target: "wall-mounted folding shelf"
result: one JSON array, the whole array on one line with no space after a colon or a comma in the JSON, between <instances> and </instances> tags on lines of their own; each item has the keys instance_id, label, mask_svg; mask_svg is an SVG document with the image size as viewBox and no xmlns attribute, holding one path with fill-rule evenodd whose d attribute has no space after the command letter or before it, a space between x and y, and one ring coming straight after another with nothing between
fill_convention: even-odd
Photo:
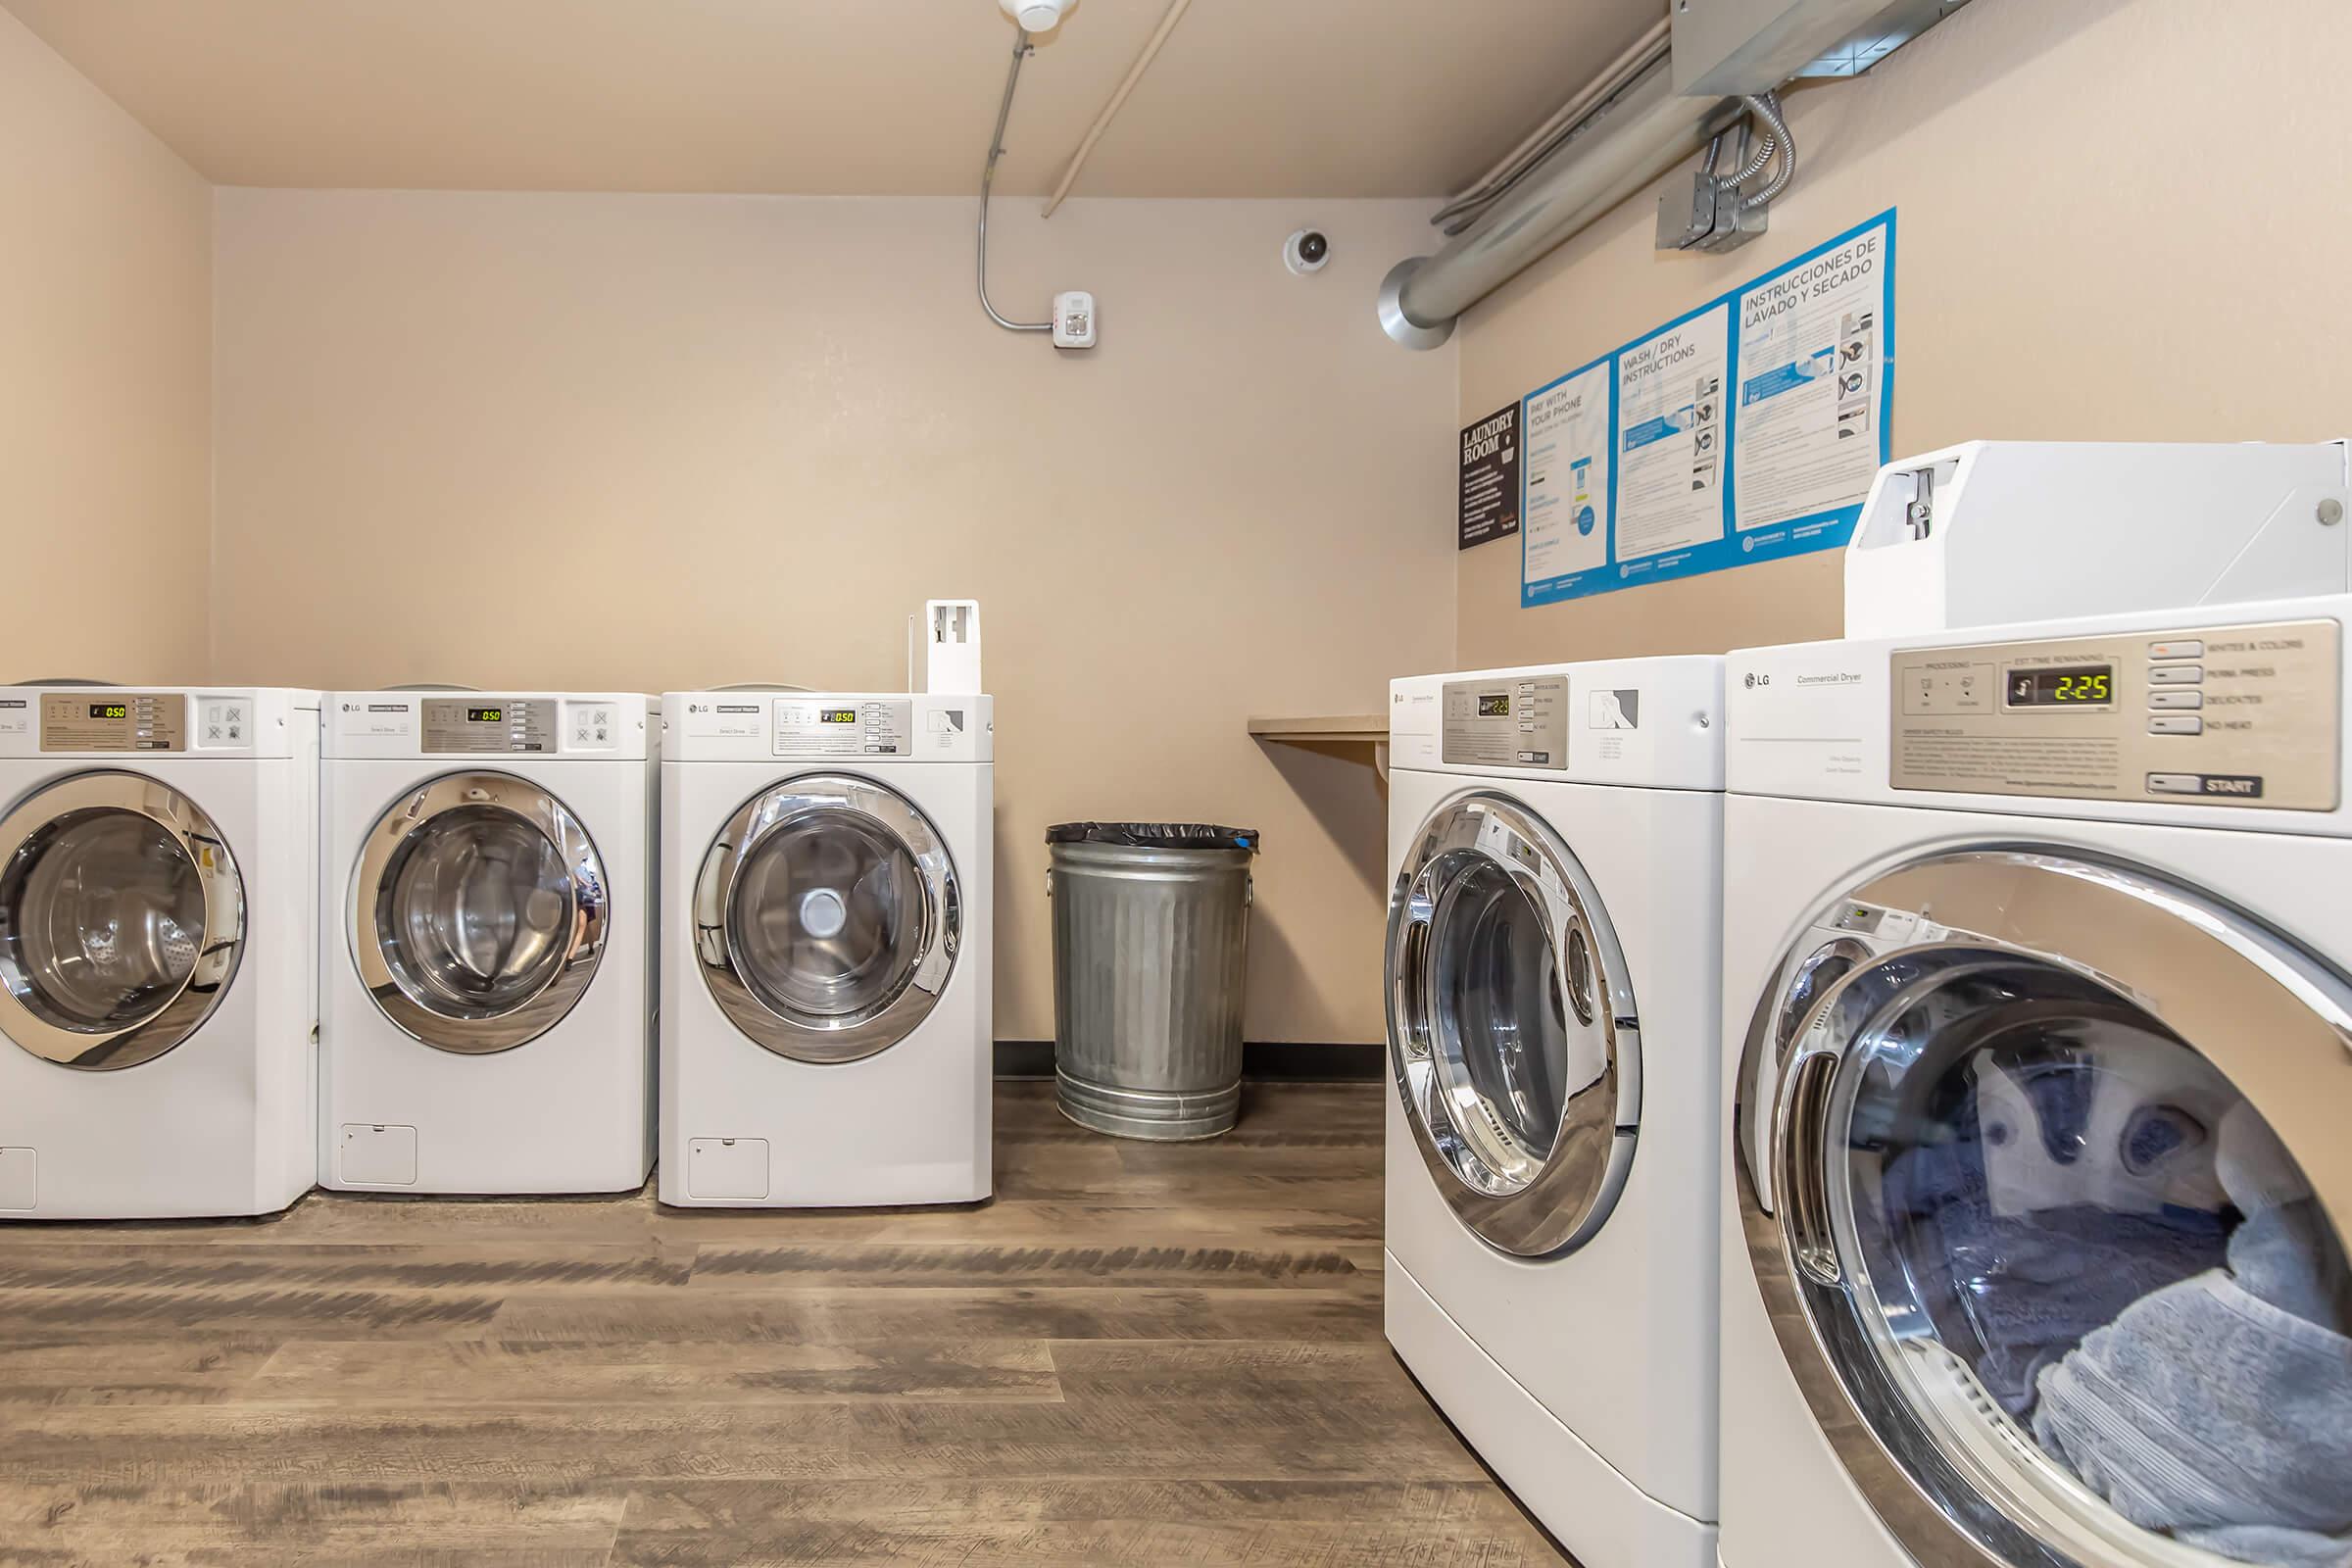
<instances>
[{"instance_id":1,"label":"wall-mounted folding shelf","mask_svg":"<svg viewBox=\"0 0 2352 1568\"><path fill-rule=\"evenodd\" d=\"M1386 713L1367 713L1283 717L1250 717L1248 722L1249 733L1259 742L1312 747L1368 746L1377 772L1386 777L1389 748L1389 730Z\"/></svg>"}]
</instances>

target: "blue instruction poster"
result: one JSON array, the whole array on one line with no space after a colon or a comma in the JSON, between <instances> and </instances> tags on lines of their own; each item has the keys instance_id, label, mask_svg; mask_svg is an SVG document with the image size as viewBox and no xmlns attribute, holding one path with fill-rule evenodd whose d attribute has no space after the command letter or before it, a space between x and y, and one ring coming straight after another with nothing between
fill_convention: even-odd
<instances>
[{"instance_id":1,"label":"blue instruction poster","mask_svg":"<svg viewBox=\"0 0 2352 1568\"><path fill-rule=\"evenodd\" d=\"M1887 426L1894 360L1891 311L1895 215L1892 209L1560 378L1522 399L1522 605L1534 606L1844 545L1876 471L1888 460Z\"/></svg>"}]
</instances>

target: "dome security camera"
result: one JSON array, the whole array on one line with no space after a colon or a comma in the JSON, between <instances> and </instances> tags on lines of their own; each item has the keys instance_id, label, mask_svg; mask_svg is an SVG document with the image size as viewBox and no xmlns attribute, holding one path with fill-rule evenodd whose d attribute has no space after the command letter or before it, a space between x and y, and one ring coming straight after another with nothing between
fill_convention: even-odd
<instances>
[{"instance_id":1,"label":"dome security camera","mask_svg":"<svg viewBox=\"0 0 2352 1568\"><path fill-rule=\"evenodd\" d=\"M1031 34L1040 34L1050 31L1057 25L1069 8L1071 0L999 0L1001 10Z\"/></svg>"},{"instance_id":2,"label":"dome security camera","mask_svg":"<svg viewBox=\"0 0 2352 1568\"><path fill-rule=\"evenodd\" d=\"M1313 228L1303 228L1291 234L1285 242L1283 256L1285 264L1294 273L1304 274L1321 270L1328 262L1331 247L1329 238L1323 231Z\"/></svg>"}]
</instances>

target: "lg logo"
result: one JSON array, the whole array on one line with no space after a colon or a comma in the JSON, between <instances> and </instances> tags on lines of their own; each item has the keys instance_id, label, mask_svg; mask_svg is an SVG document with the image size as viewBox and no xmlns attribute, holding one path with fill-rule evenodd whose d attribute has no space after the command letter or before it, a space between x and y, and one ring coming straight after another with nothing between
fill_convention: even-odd
<instances>
[{"instance_id":1,"label":"lg logo","mask_svg":"<svg viewBox=\"0 0 2352 1568\"><path fill-rule=\"evenodd\" d=\"M1744 683L1747 688L1752 689L1770 684L1770 674L1761 674L1751 671L1744 675Z\"/></svg>"}]
</instances>

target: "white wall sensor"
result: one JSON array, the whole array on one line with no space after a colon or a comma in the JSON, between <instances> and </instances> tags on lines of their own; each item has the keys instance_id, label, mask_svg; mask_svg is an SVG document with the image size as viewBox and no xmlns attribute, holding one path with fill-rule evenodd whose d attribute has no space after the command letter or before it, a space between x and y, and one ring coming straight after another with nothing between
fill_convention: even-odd
<instances>
[{"instance_id":1,"label":"white wall sensor","mask_svg":"<svg viewBox=\"0 0 2352 1568\"><path fill-rule=\"evenodd\" d=\"M1092 348L1097 343L1097 321L1094 296L1090 292L1073 290L1055 295L1052 327L1052 340L1056 347L1077 349Z\"/></svg>"}]
</instances>

